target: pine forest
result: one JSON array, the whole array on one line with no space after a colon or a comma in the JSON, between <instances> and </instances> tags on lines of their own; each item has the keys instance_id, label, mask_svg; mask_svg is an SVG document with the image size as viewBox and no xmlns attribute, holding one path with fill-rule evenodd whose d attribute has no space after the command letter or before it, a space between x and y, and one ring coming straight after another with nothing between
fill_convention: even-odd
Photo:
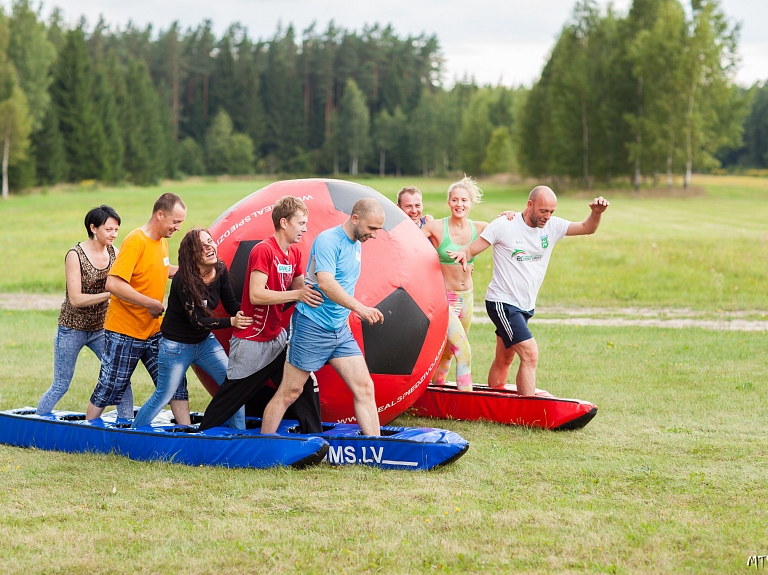
<instances>
[{"instance_id":1,"label":"pine forest","mask_svg":"<svg viewBox=\"0 0 768 575\"><path fill-rule=\"evenodd\" d=\"M56 9L47 20L31 0L16 0L0 17L0 115L3 196L29 187L88 181L148 185L166 178L219 174L426 175L513 173L592 188L622 181L639 187L642 182L671 186L675 174L688 186L693 171L768 169L768 82L744 88L735 84L739 30L715 0L635 0L625 14L580 0L562 30L537 81L531 86L478 86L471 77L447 82L439 40L435 35L400 36L394 27L373 23L357 32L319 23L299 32L290 26L277 29L272 38L254 39L243 25L233 24L218 38L209 20L185 31L177 24L161 30L107 22L66 24Z\"/></svg>"}]
</instances>

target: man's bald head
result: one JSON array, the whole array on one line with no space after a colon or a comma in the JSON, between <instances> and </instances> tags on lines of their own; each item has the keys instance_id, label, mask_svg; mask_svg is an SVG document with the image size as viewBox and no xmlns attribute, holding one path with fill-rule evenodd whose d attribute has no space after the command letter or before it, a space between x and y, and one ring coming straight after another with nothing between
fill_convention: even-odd
<instances>
[{"instance_id":1,"label":"man's bald head","mask_svg":"<svg viewBox=\"0 0 768 575\"><path fill-rule=\"evenodd\" d=\"M557 199L555 194L548 186L536 186L530 193L526 209L523 215L525 221L529 226L537 228L543 228L552 216L557 206Z\"/></svg>"},{"instance_id":2,"label":"man's bald head","mask_svg":"<svg viewBox=\"0 0 768 575\"><path fill-rule=\"evenodd\" d=\"M353 205L351 215L357 215L359 219L367 219L371 217L382 218L382 219L386 216L380 203L376 200L372 198L364 198L359 200Z\"/></svg>"},{"instance_id":3,"label":"man's bald head","mask_svg":"<svg viewBox=\"0 0 768 575\"><path fill-rule=\"evenodd\" d=\"M383 227L385 219L385 213L379 202L371 198L363 198L355 203L352 208L351 217L345 225L350 225L349 229L354 240L364 242L370 239L375 239L378 231Z\"/></svg>"},{"instance_id":4,"label":"man's bald head","mask_svg":"<svg viewBox=\"0 0 768 575\"><path fill-rule=\"evenodd\" d=\"M545 200L553 200L556 202L557 199L555 193L549 187L545 186L536 186L529 194L528 200L535 203L540 197Z\"/></svg>"}]
</instances>

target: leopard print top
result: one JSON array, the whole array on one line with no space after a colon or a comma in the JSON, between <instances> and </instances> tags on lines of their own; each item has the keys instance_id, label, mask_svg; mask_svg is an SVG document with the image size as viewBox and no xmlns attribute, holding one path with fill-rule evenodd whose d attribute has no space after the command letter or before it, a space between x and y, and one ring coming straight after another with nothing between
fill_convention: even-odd
<instances>
[{"instance_id":1,"label":"leopard print top","mask_svg":"<svg viewBox=\"0 0 768 575\"><path fill-rule=\"evenodd\" d=\"M70 301L68 292L66 292L59 316L58 325L83 331L95 331L103 328L107 309L109 302L107 301L94 305L78 308L73 307ZM109 254L109 262L106 268L102 269L95 268L86 255L79 243L78 244L69 251L75 251L79 259L81 272L82 294L98 294L104 292L107 276L115 260L115 249L111 246L106 246Z\"/></svg>"}]
</instances>

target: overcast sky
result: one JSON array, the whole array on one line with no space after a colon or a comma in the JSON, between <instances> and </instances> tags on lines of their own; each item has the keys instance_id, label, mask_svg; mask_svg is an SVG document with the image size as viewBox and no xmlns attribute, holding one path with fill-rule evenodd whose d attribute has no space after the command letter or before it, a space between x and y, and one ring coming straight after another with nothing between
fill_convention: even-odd
<instances>
[{"instance_id":1,"label":"overcast sky","mask_svg":"<svg viewBox=\"0 0 768 575\"><path fill-rule=\"evenodd\" d=\"M252 38L268 38L274 35L279 22L285 27L290 23L300 33L314 21L322 31L332 19L337 26L360 31L365 24L391 24L400 36L424 33L437 35L446 62L444 79L448 85L467 74L481 84L502 82L507 85L531 84L538 76L560 31L571 15L575 0L254 0L46 0L42 11L46 17L55 4L62 9L66 22L74 24L83 15L92 26L102 14L110 24L123 28L129 20L141 26L152 23L155 31L166 28L174 21L179 21L183 27L196 26L206 19L211 19L218 37L231 23L239 22L247 27ZM768 0L721 0L721 5L729 19L742 24L740 45L741 65L736 78L744 86L768 78L768 34L764 29L768 20ZM626 12L632 0L616 0L613 4L617 11ZM10 0L1 0L7 6Z\"/></svg>"}]
</instances>

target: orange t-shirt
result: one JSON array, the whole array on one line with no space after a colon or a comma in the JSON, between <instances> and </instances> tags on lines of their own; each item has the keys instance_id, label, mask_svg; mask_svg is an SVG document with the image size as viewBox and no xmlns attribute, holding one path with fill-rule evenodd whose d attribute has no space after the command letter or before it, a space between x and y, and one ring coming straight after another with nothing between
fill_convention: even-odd
<instances>
[{"instance_id":1,"label":"orange t-shirt","mask_svg":"<svg viewBox=\"0 0 768 575\"><path fill-rule=\"evenodd\" d=\"M162 302L164 298L169 270L168 244L165 238L154 240L150 238L139 228L130 232L122 242L118 255L108 275L120 277L139 293ZM105 329L132 337L136 339L145 340L160 331L162 317L153 318L147 309L120 299L112 294L104 325Z\"/></svg>"}]
</instances>

